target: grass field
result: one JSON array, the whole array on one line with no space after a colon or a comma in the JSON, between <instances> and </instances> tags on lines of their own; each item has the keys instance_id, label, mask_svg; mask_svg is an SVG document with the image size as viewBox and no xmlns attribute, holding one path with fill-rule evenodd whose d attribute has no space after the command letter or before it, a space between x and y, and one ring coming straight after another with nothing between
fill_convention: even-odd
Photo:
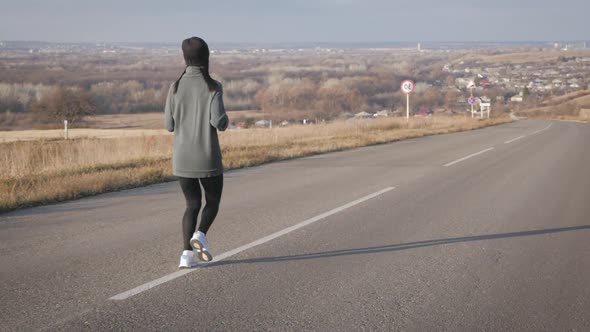
<instances>
[{"instance_id":1,"label":"grass field","mask_svg":"<svg viewBox=\"0 0 590 332\"><path fill-rule=\"evenodd\" d=\"M72 139L87 138L104 138L137 137L163 135L168 133L164 128L163 115L162 111L157 113L125 114L114 114L89 116L79 123L77 123L76 128L68 130L68 137ZM54 139L63 139L65 134L63 129L48 129L44 130L18 130L0 131L0 143L43 139L47 140ZM231 111L227 113L230 119L248 118L259 119L264 117L264 113L257 111Z\"/></svg>"},{"instance_id":2,"label":"grass field","mask_svg":"<svg viewBox=\"0 0 590 332\"><path fill-rule=\"evenodd\" d=\"M60 123L35 123L33 119L34 115L27 113L0 113L0 142L9 140L6 136L10 136L10 140L16 140L21 135L22 139L41 138L62 137L63 133L60 129L64 126ZM128 130L149 129L164 129L163 116L163 111L161 112L122 114L105 114L89 116L75 123L75 128L108 129L124 129ZM255 110L246 110L242 111L227 111L231 121L249 118L257 120L266 117L263 112ZM35 132L41 134L37 137L33 137ZM13 132L12 136L8 134L4 132ZM55 128L54 132L48 131Z\"/></svg>"},{"instance_id":3,"label":"grass field","mask_svg":"<svg viewBox=\"0 0 590 332\"><path fill-rule=\"evenodd\" d=\"M79 126L86 128L107 129L164 129L163 116L163 112L156 112L152 113L130 114L114 114L90 116L85 118ZM228 115L230 119L241 117L249 117L257 119L261 118L265 115L259 111L229 111Z\"/></svg>"},{"instance_id":4,"label":"grass field","mask_svg":"<svg viewBox=\"0 0 590 332\"><path fill-rule=\"evenodd\" d=\"M92 138L110 138L133 137L138 137L160 135L164 135L168 133L166 130L162 129L71 129L67 132L70 139ZM20 141L41 140L48 140L63 139L65 134L63 129L55 129L53 130L29 130L7 131L0 131L0 143Z\"/></svg>"},{"instance_id":5,"label":"grass field","mask_svg":"<svg viewBox=\"0 0 590 332\"><path fill-rule=\"evenodd\" d=\"M161 131L156 135L129 136L126 130L120 130L121 137L111 138L81 138L65 140L45 139L0 143L0 212L18 208L78 198L99 193L135 187L174 179L171 172L172 135ZM225 168L230 169L247 167L269 162L321 153L395 141L407 138L469 130L511 121L506 118L495 118L487 120L476 120L460 117L413 118L408 124L402 118L391 118L369 121L352 121L282 128L231 130L220 134Z\"/></svg>"},{"instance_id":6,"label":"grass field","mask_svg":"<svg viewBox=\"0 0 590 332\"><path fill-rule=\"evenodd\" d=\"M533 107L520 111L519 114L534 118L551 118L565 120L572 120L584 122L590 122L587 109L590 109L590 91L579 91L562 96L555 97L544 102L541 106Z\"/></svg>"},{"instance_id":7,"label":"grass field","mask_svg":"<svg viewBox=\"0 0 590 332\"><path fill-rule=\"evenodd\" d=\"M555 106L566 102L573 101L581 103L586 103L586 104L590 103L590 90L583 90L581 91L577 91L565 94L560 96L556 96L547 100L543 102L543 105L551 105Z\"/></svg>"}]
</instances>

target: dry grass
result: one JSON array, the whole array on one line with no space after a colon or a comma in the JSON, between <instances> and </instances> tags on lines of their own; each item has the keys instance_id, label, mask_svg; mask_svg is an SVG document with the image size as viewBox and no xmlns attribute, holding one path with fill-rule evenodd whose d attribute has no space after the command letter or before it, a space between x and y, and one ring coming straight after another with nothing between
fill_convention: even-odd
<instances>
[{"instance_id":1,"label":"dry grass","mask_svg":"<svg viewBox=\"0 0 590 332\"><path fill-rule=\"evenodd\" d=\"M154 113L122 114L110 114L90 116L86 117L78 126L86 128L111 129L164 129L163 112L156 112ZM265 115L260 111L250 110L248 111L229 111L228 115L231 120L237 117L250 117L258 119Z\"/></svg>"},{"instance_id":2,"label":"dry grass","mask_svg":"<svg viewBox=\"0 0 590 332\"><path fill-rule=\"evenodd\" d=\"M562 103L571 101L590 102L590 90L582 90L568 93L563 95L554 97L543 102L543 105L558 105Z\"/></svg>"},{"instance_id":3,"label":"dry grass","mask_svg":"<svg viewBox=\"0 0 590 332\"><path fill-rule=\"evenodd\" d=\"M163 112L155 112L153 113L127 114L109 114L89 116L85 117L80 126L83 127L104 129L125 128L157 129L164 129L163 116Z\"/></svg>"},{"instance_id":4,"label":"dry grass","mask_svg":"<svg viewBox=\"0 0 590 332\"><path fill-rule=\"evenodd\" d=\"M68 132L68 137L72 139L91 138L110 138L133 137L144 137L158 135L163 135L167 134L167 131L163 129L70 129ZM49 140L64 139L64 129L51 129L49 130L26 130L4 131L0 131L0 142L2 143L19 141L42 140Z\"/></svg>"},{"instance_id":5,"label":"dry grass","mask_svg":"<svg viewBox=\"0 0 590 332\"><path fill-rule=\"evenodd\" d=\"M34 114L24 113L8 113L2 112L0 115L0 142L12 141L16 138L23 139L56 138L63 138L62 123L37 123L34 118ZM75 124L75 128L112 129L125 129L131 132L142 129L153 130L164 129L163 114L163 112L123 114L105 114L88 116ZM241 111L228 111L229 117L232 121L246 118L261 119L269 115L257 110L245 110ZM100 135L90 133L84 136L93 137ZM12 131L12 135L7 133Z\"/></svg>"},{"instance_id":6,"label":"dry grass","mask_svg":"<svg viewBox=\"0 0 590 332\"><path fill-rule=\"evenodd\" d=\"M572 93L562 96L556 97L543 103L543 106L534 107L520 111L519 113L528 117L533 118L572 120L586 122L590 121L587 114L587 109L590 109L590 91L577 91L579 92Z\"/></svg>"},{"instance_id":7,"label":"dry grass","mask_svg":"<svg viewBox=\"0 0 590 332\"><path fill-rule=\"evenodd\" d=\"M577 122L584 123L590 123L590 119L589 117L580 115L581 116L565 115L555 115L544 113L529 113L531 114L526 117L530 119L555 120L560 120Z\"/></svg>"},{"instance_id":8,"label":"dry grass","mask_svg":"<svg viewBox=\"0 0 590 332\"><path fill-rule=\"evenodd\" d=\"M109 138L84 138L68 140L48 140L20 141L0 144L0 212L22 207L77 198L98 193L134 187L173 179L170 164L172 135L166 134L149 136ZM241 168L279 160L400 140L406 138L468 130L511 121L504 118L499 118L481 121L464 118L441 118L412 119L407 125L404 119L384 119L372 121L352 121L327 124L268 129L231 130L220 135L226 168Z\"/></svg>"},{"instance_id":9,"label":"dry grass","mask_svg":"<svg viewBox=\"0 0 590 332\"><path fill-rule=\"evenodd\" d=\"M567 50L569 51L557 50L529 51L523 52L509 52L491 55L489 54L474 53L472 52L452 61L454 63L458 63L462 61L477 61L485 63L520 64L537 63L545 63L553 61L557 61L560 56L567 57L585 57L590 56L590 50L582 49L578 49L574 50Z\"/></svg>"}]
</instances>

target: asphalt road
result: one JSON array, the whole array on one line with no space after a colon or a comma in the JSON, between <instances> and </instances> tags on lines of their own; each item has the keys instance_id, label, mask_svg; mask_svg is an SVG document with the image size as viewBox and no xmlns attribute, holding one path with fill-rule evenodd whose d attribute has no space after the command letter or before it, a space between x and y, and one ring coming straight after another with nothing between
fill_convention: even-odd
<instances>
[{"instance_id":1,"label":"asphalt road","mask_svg":"<svg viewBox=\"0 0 590 332\"><path fill-rule=\"evenodd\" d=\"M185 204L177 181L0 215L0 326L3 331L57 330L228 331L357 331L370 330L393 331L590 331L590 124L552 121L520 121L474 131L429 137L287 161L226 173L225 190L220 213L209 234L212 252L222 261L178 273L177 266L182 247L180 222Z\"/></svg>"}]
</instances>

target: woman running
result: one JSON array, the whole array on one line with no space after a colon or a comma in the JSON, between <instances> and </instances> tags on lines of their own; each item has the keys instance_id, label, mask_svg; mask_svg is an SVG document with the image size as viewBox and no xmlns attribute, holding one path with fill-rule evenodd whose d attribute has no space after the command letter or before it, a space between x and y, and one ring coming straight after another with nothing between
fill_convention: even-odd
<instances>
[{"instance_id":1,"label":"woman running","mask_svg":"<svg viewBox=\"0 0 590 332\"><path fill-rule=\"evenodd\" d=\"M173 158L172 163L173 173L179 180L186 202L186 208L182 222L184 246L180 261L179 268L189 268L195 265L194 253L201 261L212 261L212 256L209 250L206 235L218 212L223 186L223 173L222 156L217 134L217 130L224 131L228 125L228 118L225 112L223 101L222 85L209 76L209 47L203 39L196 37L183 40L182 47L186 68L178 80L171 85L165 107L165 123L167 130L174 133ZM201 213L201 220L197 230L197 217L201 208L201 185L205 196L205 205Z\"/></svg>"}]
</instances>

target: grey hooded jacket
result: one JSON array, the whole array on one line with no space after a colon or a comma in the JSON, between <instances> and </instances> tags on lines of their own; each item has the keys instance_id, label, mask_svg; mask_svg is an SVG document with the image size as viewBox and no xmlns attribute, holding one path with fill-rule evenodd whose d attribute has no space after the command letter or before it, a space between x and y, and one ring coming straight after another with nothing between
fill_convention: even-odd
<instances>
[{"instance_id":1,"label":"grey hooded jacket","mask_svg":"<svg viewBox=\"0 0 590 332\"><path fill-rule=\"evenodd\" d=\"M168 131L174 132L173 158L172 163L174 176L190 178L199 178L216 176L223 173L222 155L216 130L224 131L227 127L229 122L224 108L222 87L219 83L219 89L214 92L210 92L207 84L198 67L189 66L180 81L176 95L174 92L174 84L170 87L165 107L165 125Z\"/></svg>"}]
</instances>

